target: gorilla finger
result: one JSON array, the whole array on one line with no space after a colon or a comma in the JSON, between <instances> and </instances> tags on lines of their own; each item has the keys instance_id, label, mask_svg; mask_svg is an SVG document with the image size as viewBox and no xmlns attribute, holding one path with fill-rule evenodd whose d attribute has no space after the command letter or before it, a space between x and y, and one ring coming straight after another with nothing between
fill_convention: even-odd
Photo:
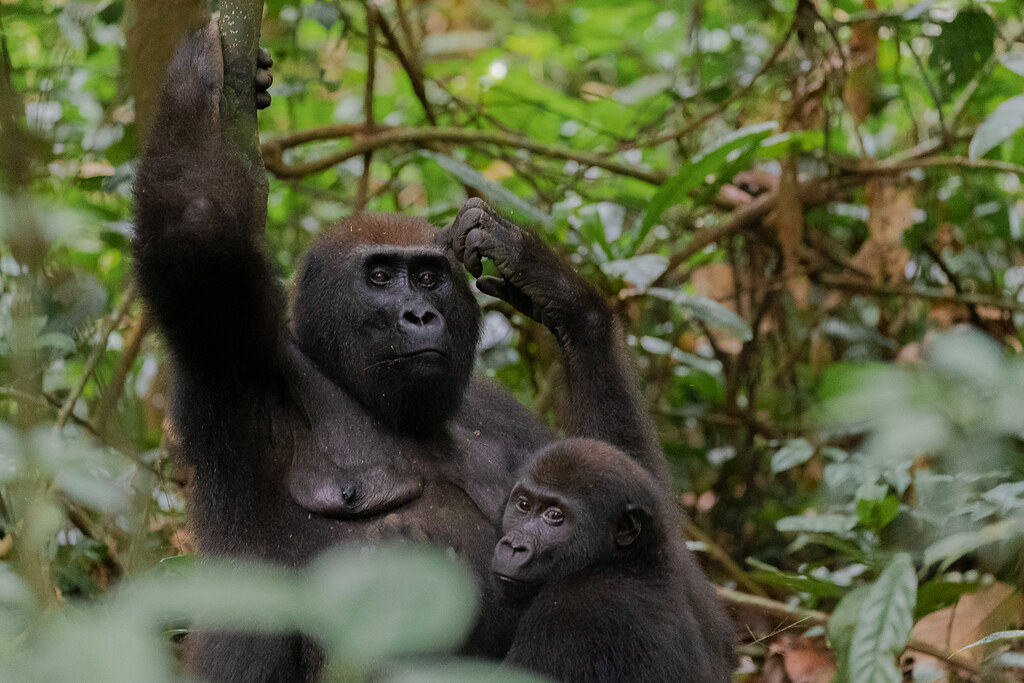
<instances>
[{"instance_id":1,"label":"gorilla finger","mask_svg":"<svg viewBox=\"0 0 1024 683\"><path fill-rule=\"evenodd\" d=\"M479 278L482 274L482 257L476 249L468 247L465 252L463 262L467 270L475 277Z\"/></svg>"},{"instance_id":2,"label":"gorilla finger","mask_svg":"<svg viewBox=\"0 0 1024 683\"><path fill-rule=\"evenodd\" d=\"M268 49L261 46L258 49L256 61L257 66L261 68L268 69L272 66L274 62Z\"/></svg>"},{"instance_id":3,"label":"gorilla finger","mask_svg":"<svg viewBox=\"0 0 1024 683\"><path fill-rule=\"evenodd\" d=\"M273 75L269 70L260 68L261 69L257 69L254 81L257 89L260 90L266 90L273 84Z\"/></svg>"},{"instance_id":4,"label":"gorilla finger","mask_svg":"<svg viewBox=\"0 0 1024 683\"><path fill-rule=\"evenodd\" d=\"M507 301L509 301L510 295L508 288L507 282L502 278L490 276L486 276L478 279L476 283L477 289L481 292L487 295Z\"/></svg>"},{"instance_id":5,"label":"gorilla finger","mask_svg":"<svg viewBox=\"0 0 1024 683\"><path fill-rule=\"evenodd\" d=\"M481 260L485 257L490 257L493 251L493 240L488 232L481 228L477 228L470 231L466 236L466 266L478 278L482 271ZM476 269L476 273L470 266L470 254L472 254L473 265Z\"/></svg>"},{"instance_id":6,"label":"gorilla finger","mask_svg":"<svg viewBox=\"0 0 1024 683\"><path fill-rule=\"evenodd\" d=\"M270 106L272 99L271 95L265 91L258 91L255 96L256 107L261 110L266 108Z\"/></svg>"},{"instance_id":7,"label":"gorilla finger","mask_svg":"<svg viewBox=\"0 0 1024 683\"><path fill-rule=\"evenodd\" d=\"M460 211L455 220L452 226L453 240L453 248L455 255L458 260L463 261L466 247L467 234L479 225L481 214L479 208L473 207L467 208L464 206Z\"/></svg>"}]
</instances>

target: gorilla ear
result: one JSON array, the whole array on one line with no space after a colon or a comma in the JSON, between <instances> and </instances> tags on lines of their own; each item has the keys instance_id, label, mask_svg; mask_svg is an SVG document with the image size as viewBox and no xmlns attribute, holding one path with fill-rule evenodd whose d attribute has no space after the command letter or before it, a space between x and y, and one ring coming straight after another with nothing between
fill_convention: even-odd
<instances>
[{"instance_id":1,"label":"gorilla ear","mask_svg":"<svg viewBox=\"0 0 1024 683\"><path fill-rule=\"evenodd\" d=\"M650 513L644 507L630 504L620 516L616 526L615 539L618 548L626 548L632 545L640 536L645 526L651 519Z\"/></svg>"}]
</instances>

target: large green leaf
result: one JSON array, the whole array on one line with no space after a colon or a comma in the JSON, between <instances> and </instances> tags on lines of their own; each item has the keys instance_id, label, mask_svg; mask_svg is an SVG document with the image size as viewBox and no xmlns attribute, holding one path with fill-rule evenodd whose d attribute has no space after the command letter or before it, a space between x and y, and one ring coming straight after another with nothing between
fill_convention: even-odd
<instances>
[{"instance_id":1,"label":"large green leaf","mask_svg":"<svg viewBox=\"0 0 1024 683\"><path fill-rule=\"evenodd\" d=\"M911 630L917 589L917 579L912 560L908 554L902 553L897 555L871 586L861 604L852 637L847 661L842 664L847 673L850 683L900 683L902 676L894 660L903 650Z\"/></svg>"},{"instance_id":2,"label":"large green leaf","mask_svg":"<svg viewBox=\"0 0 1024 683\"><path fill-rule=\"evenodd\" d=\"M440 153L429 151L421 151L419 155L432 160L464 184L477 190L500 205L504 205L531 220L545 225L551 222L550 217L501 185L486 179L479 171L452 157Z\"/></svg>"},{"instance_id":3,"label":"large green leaf","mask_svg":"<svg viewBox=\"0 0 1024 683\"><path fill-rule=\"evenodd\" d=\"M806 439L800 438L788 440L785 445L773 454L771 462L771 472L776 473L784 471L796 466L802 464L811 458L814 453L814 447Z\"/></svg>"},{"instance_id":4,"label":"large green leaf","mask_svg":"<svg viewBox=\"0 0 1024 683\"><path fill-rule=\"evenodd\" d=\"M1024 536L1024 522L1018 518L1011 518L990 524L976 530L954 534L940 539L929 546L924 552L924 563L927 568L938 563L941 571L961 557L986 545Z\"/></svg>"},{"instance_id":5,"label":"large green leaf","mask_svg":"<svg viewBox=\"0 0 1024 683\"><path fill-rule=\"evenodd\" d=\"M720 167L730 159L730 155L745 148L753 148L770 135L777 127L777 122L765 122L743 128L721 138L680 168L678 172L663 183L649 203L643 215L633 245L639 245L669 207L684 200L688 194L699 186L707 176L716 174Z\"/></svg>"},{"instance_id":6,"label":"large green leaf","mask_svg":"<svg viewBox=\"0 0 1024 683\"><path fill-rule=\"evenodd\" d=\"M711 299L688 294L680 290L655 287L648 290L647 294L663 300L672 302L691 311L694 316L703 321L712 327L719 329L744 342L749 341L753 338L753 332L747 323L738 315L726 307Z\"/></svg>"},{"instance_id":7,"label":"large green leaf","mask_svg":"<svg viewBox=\"0 0 1024 683\"><path fill-rule=\"evenodd\" d=\"M929 64L940 72L939 83L948 90L957 89L967 84L994 52L994 42L996 30L995 22L988 14L979 9L966 9L960 11L951 22L942 25L942 32L934 39Z\"/></svg>"},{"instance_id":8,"label":"large green leaf","mask_svg":"<svg viewBox=\"0 0 1024 683\"><path fill-rule=\"evenodd\" d=\"M996 109L977 129L969 145L969 154L972 159L981 158L988 152L1012 136L1024 126L1024 95L1019 95L1001 103Z\"/></svg>"}]
</instances>

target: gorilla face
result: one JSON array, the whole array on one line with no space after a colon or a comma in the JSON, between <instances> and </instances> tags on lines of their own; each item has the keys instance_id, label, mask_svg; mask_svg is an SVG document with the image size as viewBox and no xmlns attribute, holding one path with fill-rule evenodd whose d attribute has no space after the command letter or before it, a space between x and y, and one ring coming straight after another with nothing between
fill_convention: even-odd
<instances>
[{"instance_id":1,"label":"gorilla face","mask_svg":"<svg viewBox=\"0 0 1024 683\"><path fill-rule=\"evenodd\" d=\"M296 334L301 348L328 377L354 394L363 404L385 422L401 430L420 432L435 428L454 412L472 371L481 315L461 271L441 247L430 244L396 246L324 239L311 249L300 280L295 311Z\"/></svg>"}]
</instances>

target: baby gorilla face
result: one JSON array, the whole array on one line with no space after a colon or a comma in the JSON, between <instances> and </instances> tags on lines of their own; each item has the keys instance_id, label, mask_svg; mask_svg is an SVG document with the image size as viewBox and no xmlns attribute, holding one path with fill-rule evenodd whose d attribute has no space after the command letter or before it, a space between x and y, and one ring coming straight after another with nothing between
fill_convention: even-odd
<instances>
[{"instance_id":1,"label":"baby gorilla face","mask_svg":"<svg viewBox=\"0 0 1024 683\"><path fill-rule=\"evenodd\" d=\"M636 487L637 479L647 484L646 473L627 456L611 446L594 440L573 439L551 445L540 452L527 472L512 490L503 517L503 536L497 543L492 560L492 572L507 592L518 595L531 594L546 582L568 576L601 562L614 561L629 554L643 531L651 508L642 487Z\"/></svg>"}]
</instances>

